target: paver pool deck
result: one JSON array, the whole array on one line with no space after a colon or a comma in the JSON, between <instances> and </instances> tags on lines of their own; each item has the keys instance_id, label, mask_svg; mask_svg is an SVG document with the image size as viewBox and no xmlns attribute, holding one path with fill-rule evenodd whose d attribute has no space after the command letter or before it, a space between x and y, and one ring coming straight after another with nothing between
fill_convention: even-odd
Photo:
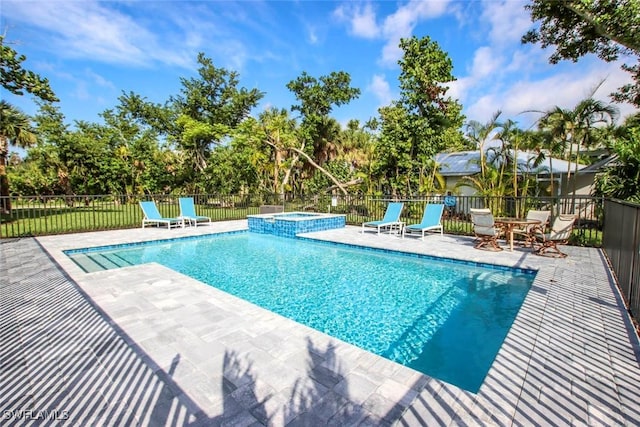
<instances>
[{"instance_id":1,"label":"paver pool deck","mask_svg":"<svg viewBox=\"0 0 640 427\"><path fill-rule=\"evenodd\" d=\"M640 425L640 350L636 333L617 292L603 253L595 248L565 247L568 259L539 258L523 248L496 253L475 250L470 237L430 235L424 239L361 232L358 226L304 235L318 239L539 270L534 283L478 394L474 394L377 356L261 308L155 263L85 274L62 250L246 229L247 221L232 221L173 230L153 228L99 232L0 241L0 407L3 425L37 424L49 417L64 425L173 425L177 426L242 425L607 425Z\"/></svg>"}]
</instances>

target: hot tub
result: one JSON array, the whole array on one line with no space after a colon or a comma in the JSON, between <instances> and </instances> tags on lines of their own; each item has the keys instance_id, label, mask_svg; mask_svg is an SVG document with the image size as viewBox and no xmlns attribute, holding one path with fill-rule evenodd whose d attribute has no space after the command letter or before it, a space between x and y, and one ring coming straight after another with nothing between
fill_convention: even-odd
<instances>
[{"instance_id":1,"label":"hot tub","mask_svg":"<svg viewBox=\"0 0 640 427\"><path fill-rule=\"evenodd\" d=\"M298 234L340 228L345 227L346 221L346 215L342 214L317 213L313 212L286 212L282 213L251 215L247 215L248 221L249 231L262 234L269 234L287 237L294 237Z\"/></svg>"}]
</instances>

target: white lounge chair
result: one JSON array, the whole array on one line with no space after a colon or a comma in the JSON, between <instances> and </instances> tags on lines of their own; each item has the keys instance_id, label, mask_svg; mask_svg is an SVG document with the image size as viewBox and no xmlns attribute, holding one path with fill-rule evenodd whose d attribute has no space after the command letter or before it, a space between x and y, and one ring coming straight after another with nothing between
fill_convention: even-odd
<instances>
[{"instance_id":1,"label":"white lounge chair","mask_svg":"<svg viewBox=\"0 0 640 427\"><path fill-rule=\"evenodd\" d=\"M184 221L180 219L176 218L162 217L154 201L141 201L140 206L143 211L144 217L142 221L142 228L145 228L145 224L153 224L158 225L167 224L168 229L179 226L184 227Z\"/></svg>"},{"instance_id":2,"label":"white lounge chair","mask_svg":"<svg viewBox=\"0 0 640 427\"><path fill-rule=\"evenodd\" d=\"M189 221L190 224L196 225L200 222L207 222L211 225L211 218L206 216L201 216L196 214L194 202L193 198L189 197L185 198L179 198L180 214L180 218Z\"/></svg>"},{"instance_id":3,"label":"white lounge chair","mask_svg":"<svg viewBox=\"0 0 640 427\"><path fill-rule=\"evenodd\" d=\"M441 220L445 204L436 204L428 203L425 207L421 223L409 225L403 228L403 238L405 234L420 233L421 235L421 239L424 240L425 232L430 231L435 231L439 230L441 235L443 234L443 228Z\"/></svg>"},{"instance_id":4,"label":"white lounge chair","mask_svg":"<svg viewBox=\"0 0 640 427\"><path fill-rule=\"evenodd\" d=\"M367 228L376 228L378 235L381 230L386 228L390 229L397 228L398 232L403 223L400 221L400 217L404 204L405 203L400 202L391 202L387 207L384 216L382 220L366 222L362 224L362 233L364 233Z\"/></svg>"}]
</instances>

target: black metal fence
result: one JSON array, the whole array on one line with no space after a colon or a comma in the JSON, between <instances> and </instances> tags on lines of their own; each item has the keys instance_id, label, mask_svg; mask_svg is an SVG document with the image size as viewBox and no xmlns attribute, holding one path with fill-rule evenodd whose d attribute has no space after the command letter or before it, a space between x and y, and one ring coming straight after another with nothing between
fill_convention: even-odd
<instances>
[{"instance_id":1,"label":"black metal fence","mask_svg":"<svg viewBox=\"0 0 640 427\"><path fill-rule=\"evenodd\" d=\"M471 208L490 207L496 216L524 217L529 209L552 211L552 218L561 213L575 213L577 218L572 244L600 247L602 232L602 199L589 197L563 198L500 198L467 196L447 197L443 196L394 198L359 195L318 195L292 198L276 195L244 196L226 196L211 194L199 195L151 195L136 197L126 195L54 196L11 197L12 212L0 217L0 238L43 235L140 227L143 214L137 202L143 200L155 200L162 215L168 217L179 216L178 197L193 197L198 214L211 217L213 221L245 219L249 214L258 214L262 205L281 205L284 211L302 211L331 212L345 214L347 223L353 225L381 218L389 201L403 201L405 205L401 219L407 223L420 223L425 202L444 202L446 206L443 220L444 232L452 234L472 234L469 212Z\"/></svg>"},{"instance_id":2,"label":"black metal fence","mask_svg":"<svg viewBox=\"0 0 640 427\"><path fill-rule=\"evenodd\" d=\"M11 198L11 214L3 214L0 218L0 238L44 235L140 227L143 216L138 201L155 200L162 215L168 217L175 217L179 215L178 198L190 196L152 195L141 197L133 197L125 195L103 195L75 196L40 196ZM259 202L255 202L249 198L236 196L200 195L192 195L197 206L198 213L211 217L213 221L245 219L247 215L258 213Z\"/></svg>"},{"instance_id":3,"label":"black metal fence","mask_svg":"<svg viewBox=\"0 0 640 427\"><path fill-rule=\"evenodd\" d=\"M346 214L347 224L356 224L381 218L389 201L402 201L405 205L401 218L407 224L420 222L426 202L437 203L446 203L443 218L444 233L471 235L473 228L469 212L473 208L490 208L495 216L524 218L528 210L551 210L551 223L557 214L575 214L577 218L571 243L576 245L591 246L600 246L602 237L603 199L591 197L543 198L532 198L528 197L518 198L463 196L452 197L448 196L415 197L403 198L383 198L369 196L351 195L347 196L325 196L308 199L285 202L285 210L311 210Z\"/></svg>"},{"instance_id":4,"label":"black metal fence","mask_svg":"<svg viewBox=\"0 0 640 427\"><path fill-rule=\"evenodd\" d=\"M631 314L636 320L640 322L640 205L614 200L606 200L604 204L604 211L606 220L604 226L603 249L609 260L618 282L619 287Z\"/></svg>"}]
</instances>

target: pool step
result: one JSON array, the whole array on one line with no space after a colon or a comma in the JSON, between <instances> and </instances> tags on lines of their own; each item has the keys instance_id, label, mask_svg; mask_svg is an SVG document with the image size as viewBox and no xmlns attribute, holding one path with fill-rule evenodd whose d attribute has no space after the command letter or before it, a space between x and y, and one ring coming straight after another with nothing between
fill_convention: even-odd
<instances>
[{"instance_id":1,"label":"pool step","mask_svg":"<svg viewBox=\"0 0 640 427\"><path fill-rule=\"evenodd\" d=\"M438 330L448 319L451 314L460 303L467 295L468 293L458 287L452 287L441 295L429 310L423 315L417 318L411 326L407 328L400 338L390 345L383 355L385 357L405 365L417 359L423 351L425 345Z\"/></svg>"},{"instance_id":2,"label":"pool step","mask_svg":"<svg viewBox=\"0 0 640 427\"><path fill-rule=\"evenodd\" d=\"M86 272L88 273L119 268L132 265L133 264L114 254L92 253L78 253L70 256L72 260Z\"/></svg>"}]
</instances>

